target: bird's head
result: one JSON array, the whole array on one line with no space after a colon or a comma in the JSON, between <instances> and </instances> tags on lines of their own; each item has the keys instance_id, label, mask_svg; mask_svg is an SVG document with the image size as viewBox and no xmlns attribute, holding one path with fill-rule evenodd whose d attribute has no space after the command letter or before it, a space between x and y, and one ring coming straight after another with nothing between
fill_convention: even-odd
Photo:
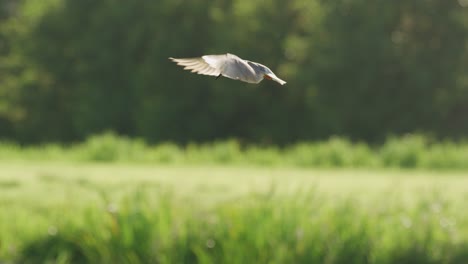
<instances>
[{"instance_id":1,"label":"bird's head","mask_svg":"<svg viewBox=\"0 0 468 264\"><path fill-rule=\"evenodd\" d=\"M273 72L267 67L263 65L259 64L260 67L259 68L262 73L266 75L268 74L272 74Z\"/></svg>"},{"instance_id":2,"label":"bird's head","mask_svg":"<svg viewBox=\"0 0 468 264\"><path fill-rule=\"evenodd\" d=\"M269 68L262 64L248 61L249 65L250 65L253 67L257 74L260 74L265 79L272 80L281 84L282 85L284 85L286 82L278 78Z\"/></svg>"},{"instance_id":3,"label":"bird's head","mask_svg":"<svg viewBox=\"0 0 468 264\"><path fill-rule=\"evenodd\" d=\"M272 80L279 83L279 84L284 85L286 82L280 79L267 67L262 65L263 66L262 69L264 76L264 78L268 80Z\"/></svg>"}]
</instances>

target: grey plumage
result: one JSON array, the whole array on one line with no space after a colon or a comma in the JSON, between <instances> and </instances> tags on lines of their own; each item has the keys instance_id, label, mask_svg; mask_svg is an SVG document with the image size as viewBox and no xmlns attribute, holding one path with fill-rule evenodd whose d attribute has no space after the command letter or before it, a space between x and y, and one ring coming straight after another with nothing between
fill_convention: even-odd
<instances>
[{"instance_id":1,"label":"grey plumage","mask_svg":"<svg viewBox=\"0 0 468 264\"><path fill-rule=\"evenodd\" d=\"M191 72L205 75L216 76L221 76L250 83L258 83L264 79L264 78L273 80L283 85L287 82L280 79L267 67L259 63L244 60L235 55L227 53L222 55L207 55L196 58L174 58L170 57L169 59L184 67L185 70L191 70Z\"/></svg>"}]
</instances>

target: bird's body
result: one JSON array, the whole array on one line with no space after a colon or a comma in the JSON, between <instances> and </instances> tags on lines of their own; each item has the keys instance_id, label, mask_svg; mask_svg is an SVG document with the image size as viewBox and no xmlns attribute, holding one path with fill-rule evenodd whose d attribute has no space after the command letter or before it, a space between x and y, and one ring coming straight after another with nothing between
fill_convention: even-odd
<instances>
[{"instance_id":1,"label":"bird's body","mask_svg":"<svg viewBox=\"0 0 468 264\"><path fill-rule=\"evenodd\" d=\"M258 83L265 78L270 79L284 85L286 82L280 79L267 67L261 64L242 59L235 55L227 53L228 54L216 55L207 55L196 58L168 58L180 65L185 67L183 69L190 70L195 73L213 76L221 76L250 83Z\"/></svg>"}]
</instances>

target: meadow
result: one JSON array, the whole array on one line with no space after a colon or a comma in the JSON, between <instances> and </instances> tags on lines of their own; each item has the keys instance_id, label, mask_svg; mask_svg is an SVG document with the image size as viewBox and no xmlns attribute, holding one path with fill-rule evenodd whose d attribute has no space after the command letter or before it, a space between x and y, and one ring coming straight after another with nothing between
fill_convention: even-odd
<instances>
[{"instance_id":1,"label":"meadow","mask_svg":"<svg viewBox=\"0 0 468 264\"><path fill-rule=\"evenodd\" d=\"M302 148L310 154L298 155L304 163L296 162L281 149L267 155L272 148L258 148L254 157L263 162L249 163L244 160L248 152L232 142L182 148L168 145L151 148L144 144L107 135L72 148L51 145L42 147L22 147L4 143L0 151L0 263L457 263L468 263L468 178L463 168L450 169L398 166L379 166L381 157L374 157L372 166L358 166L354 163L338 163L332 154L322 165L313 166L303 157L314 157L306 146ZM416 153L405 158L407 164L424 164L421 152L404 150L415 146L401 143L399 153ZM343 140L334 139L321 145L348 144L348 154L356 152L356 146ZM130 145L142 149L142 156L131 150ZM335 152L325 147L319 151ZM372 147L359 146L373 152ZM165 150L156 154L154 149Z\"/></svg>"}]
</instances>

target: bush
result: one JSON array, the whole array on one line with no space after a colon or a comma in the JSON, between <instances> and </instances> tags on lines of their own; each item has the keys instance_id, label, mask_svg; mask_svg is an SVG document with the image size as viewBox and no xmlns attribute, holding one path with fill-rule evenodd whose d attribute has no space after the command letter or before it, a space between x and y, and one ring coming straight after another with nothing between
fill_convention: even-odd
<instances>
[{"instance_id":1,"label":"bush","mask_svg":"<svg viewBox=\"0 0 468 264\"><path fill-rule=\"evenodd\" d=\"M354 143L344 138L334 137L322 142L304 142L284 147L251 145L241 146L236 140L218 141L211 143L199 144L191 143L183 147L170 142L152 146L140 139L133 139L119 136L113 133L107 133L93 136L82 143L66 146L55 144L49 144L24 147L14 143L6 142L0 142L0 160L52 160L96 162L129 162L159 164L225 165L282 166L313 168L373 168L468 169L468 143L464 142L457 143L449 141L431 142L427 137L420 135L409 135L400 138L394 137L390 138L380 146L371 147L363 143Z\"/></svg>"},{"instance_id":2,"label":"bush","mask_svg":"<svg viewBox=\"0 0 468 264\"><path fill-rule=\"evenodd\" d=\"M401 138L397 138L393 137L389 138L382 147L380 151L381 158L383 163L385 167L415 168L421 165L421 161L423 156L427 150L427 141L425 137L418 135L408 135Z\"/></svg>"},{"instance_id":3,"label":"bush","mask_svg":"<svg viewBox=\"0 0 468 264\"><path fill-rule=\"evenodd\" d=\"M145 143L141 140L134 140L124 137L120 137L113 133L108 132L103 134L92 136L83 143L77 146L76 145L77 151L81 154L81 158L88 161L109 162L122 160L123 161L137 161L142 160L143 155L147 152Z\"/></svg>"}]
</instances>

